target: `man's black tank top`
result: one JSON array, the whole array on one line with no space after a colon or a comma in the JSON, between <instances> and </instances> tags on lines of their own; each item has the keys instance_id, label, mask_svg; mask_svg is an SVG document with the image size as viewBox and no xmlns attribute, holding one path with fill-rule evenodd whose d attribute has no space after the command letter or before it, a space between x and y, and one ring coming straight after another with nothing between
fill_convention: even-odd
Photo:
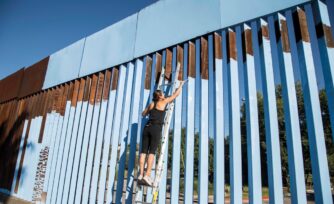
<instances>
[{"instance_id":1,"label":"man's black tank top","mask_svg":"<svg viewBox=\"0 0 334 204\"><path fill-rule=\"evenodd\" d=\"M154 102L154 107L151 111L150 109L149 118L149 119L148 123L155 124L157 124L162 125L164 122L165 110L161 111L163 110L158 110L156 107L156 102Z\"/></svg>"}]
</instances>

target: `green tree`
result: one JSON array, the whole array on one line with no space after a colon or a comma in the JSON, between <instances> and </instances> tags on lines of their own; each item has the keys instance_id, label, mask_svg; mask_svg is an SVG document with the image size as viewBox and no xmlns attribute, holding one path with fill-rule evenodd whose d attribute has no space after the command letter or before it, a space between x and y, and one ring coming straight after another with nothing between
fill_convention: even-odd
<instances>
[{"instance_id":1,"label":"green tree","mask_svg":"<svg viewBox=\"0 0 334 204\"><path fill-rule=\"evenodd\" d=\"M312 184L312 175L310 155L310 150L308 141L307 124L304 104L302 87L299 81L295 86L296 90L298 111L302 145L305 178L305 182L310 188ZM276 87L276 98L278 119L280 142L280 144L283 184L289 188L288 154L287 149L285 129L284 108L284 101L282 95L282 87L278 84ZM321 105L322 116L324 128L330 174L332 184L334 180L334 148L332 143L331 134L332 135L329 117L327 98L324 90L320 90L319 94L319 98ZM259 126L261 159L262 181L263 186L268 186L267 167L267 154L265 132L265 120L263 102L263 97L261 93L257 93L258 107L258 114ZM246 108L244 102L241 107L241 125L242 147L242 158L246 158L242 160L243 168L243 180L244 184L248 184L247 163L247 144L246 133L247 135L246 126Z\"/></svg>"},{"instance_id":2,"label":"green tree","mask_svg":"<svg viewBox=\"0 0 334 204\"><path fill-rule=\"evenodd\" d=\"M297 102L301 135L305 178L305 182L310 189L312 186L312 175L309 144L308 139L307 126L302 87L299 81L295 85L297 98ZM282 95L282 87L279 85L276 86L276 98L278 119L280 143L280 148L283 183L284 186L289 187L288 153L287 150L284 113L284 101ZM332 139L332 133L329 116L327 99L325 90L319 90L319 98L321 107L325 138L331 182L333 187L334 179L334 147ZM260 144L262 183L263 186L268 186L267 161L267 154L265 130L265 122L263 98L262 93L257 93L258 107L258 116L259 124ZM241 114L241 120L242 166L243 185L247 186L248 182L247 144L246 115L246 110L245 103L242 103L240 110ZM211 184L213 183L214 167L214 138L209 137L209 180ZM197 180L198 176L199 154L199 134L197 131L194 136L194 180ZM225 136L225 183L228 184L230 179L229 172L230 157L229 154L229 136ZM180 176L183 177L185 157L186 139L186 128L182 128L181 133L181 163ZM172 161L173 135L170 131L168 153L168 168L172 169Z\"/></svg>"}]
</instances>

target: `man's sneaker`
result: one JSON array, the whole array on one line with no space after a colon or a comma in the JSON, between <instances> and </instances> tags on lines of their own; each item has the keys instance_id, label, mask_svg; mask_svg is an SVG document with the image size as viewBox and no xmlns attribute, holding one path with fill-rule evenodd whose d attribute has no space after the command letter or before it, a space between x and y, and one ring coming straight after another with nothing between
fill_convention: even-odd
<instances>
[{"instance_id":1,"label":"man's sneaker","mask_svg":"<svg viewBox=\"0 0 334 204\"><path fill-rule=\"evenodd\" d=\"M143 177L142 175L139 175L137 179L137 184L139 185L143 185L143 179L142 181Z\"/></svg>"},{"instance_id":2,"label":"man's sneaker","mask_svg":"<svg viewBox=\"0 0 334 204\"><path fill-rule=\"evenodd\" d=\"M144 176L142 180L143 181L143 185L152 186L153 182L151 178L152 177L147 176Z\"/></svg>"}]
</instances>

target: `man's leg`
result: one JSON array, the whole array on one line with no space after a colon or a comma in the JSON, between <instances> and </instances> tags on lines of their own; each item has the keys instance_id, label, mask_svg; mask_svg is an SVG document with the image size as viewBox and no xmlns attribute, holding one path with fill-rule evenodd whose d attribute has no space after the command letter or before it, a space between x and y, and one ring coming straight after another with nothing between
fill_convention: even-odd
<instances>
[{"instance_id":1,"label":"man's leg","mask_svg":"<svg viewBox=\"0 0 334 204\"><path fill-rule=\"evenodd\" d=\"M151 170L153 165L155 155L151 153L148 155L147 167L146 176L149 176L149 178L151 174Z\"/></svg>"},{"instance_id":2,"label":"man's leg","mask_svg":"<svg viewBox=\"0 0 334 204\"><path fill-rule=\"evenodd\" d=\"M140 164L140 174L143 178L144 174L144 167L146 158L146 154L145 153L141 153L140 156L140 162L139 160Z\"/></svg>"}]
</instances>

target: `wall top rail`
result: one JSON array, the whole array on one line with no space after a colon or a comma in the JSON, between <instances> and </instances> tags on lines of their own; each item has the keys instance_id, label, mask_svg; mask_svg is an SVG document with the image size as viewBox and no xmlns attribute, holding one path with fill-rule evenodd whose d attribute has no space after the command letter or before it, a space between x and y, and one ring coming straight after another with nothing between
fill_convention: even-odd
<instances>
[{"instance_id":1,"label":"wall top rail","mask_svg":"<svg viewBox=\"0 0 334 204\"><path fill-rule=\"evenodd\" d=\"M132 60L145 55L211 32L265 15L303 3L308 2L308 0L274 0L269 2L264 0L239 0L235 1L225 0L199 0L195 1L187 0L183 1L169 0L163 0L155 3L126 18L79 41L51 55L47 74L43 89L49 88L76 78L85 76ZM250 9L246 6L239 7L240 5L252 5L255 9Z\"/></svg>"}]
</instances>

